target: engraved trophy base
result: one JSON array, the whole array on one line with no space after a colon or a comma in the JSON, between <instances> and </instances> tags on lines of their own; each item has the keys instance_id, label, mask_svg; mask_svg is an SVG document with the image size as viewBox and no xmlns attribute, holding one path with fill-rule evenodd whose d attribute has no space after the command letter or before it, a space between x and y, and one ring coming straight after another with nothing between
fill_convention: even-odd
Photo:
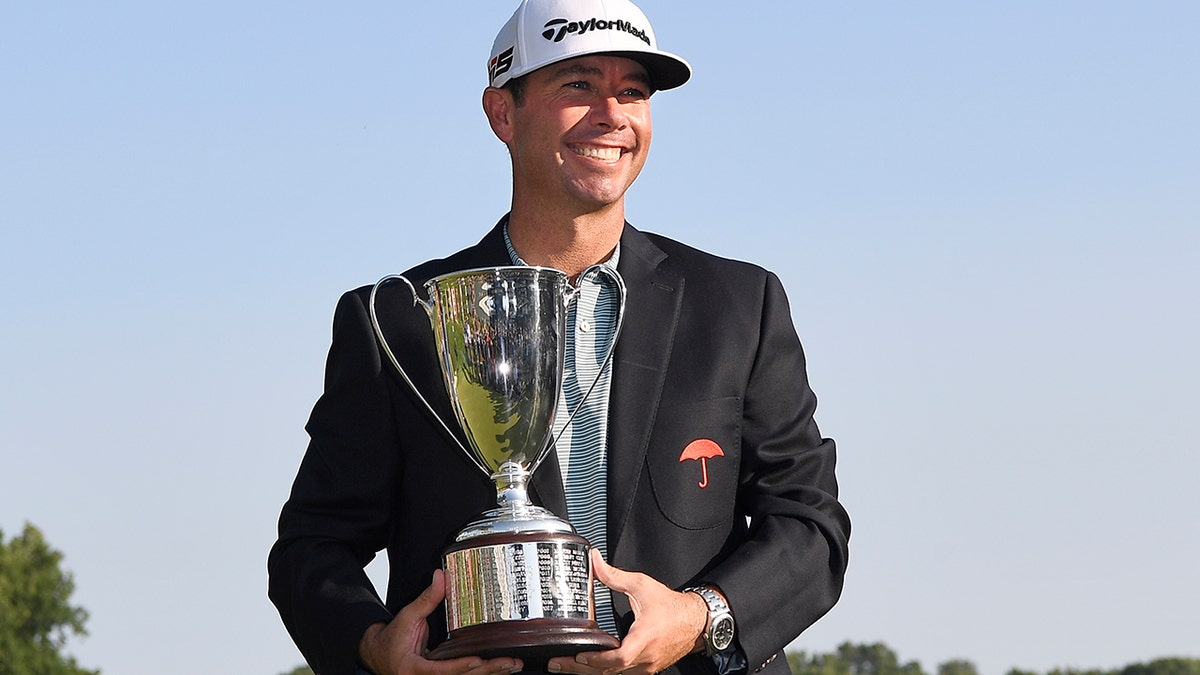
<instances>
[{"instance_id":1,"label":"engraved trophy base","mask_svg":"<svg viewBox=\"0 0 1200 675\"><path fill-rule=\"evenodd\" d=\"M431 653L430 658L438 660L469 656L490 657L509 656L522 659L526 669L542 669L550 658L618 648L619 640L597 627L592 604L592 577L586 540L572 531L491 534L466 538L445 550L444 559L447 579L446 600L449 637Z\"/></svg>"},{"instance_id":2,"label":"engraved trophy base","mask_svg":"<svg viewBox=\"0 0 1200 675\"><path fill-rule=\"evenodd\" d=\"M457 630L431 653L430 658L436 660L452 659L464 656L477 656L483 658L506 656L522 659L525 670L544 670L548 659L561 656L573 656L579 653L615 649L620 645L619 640L599 628L593 620L530 619L474 625Z\"/></svg>"}]
</instances>

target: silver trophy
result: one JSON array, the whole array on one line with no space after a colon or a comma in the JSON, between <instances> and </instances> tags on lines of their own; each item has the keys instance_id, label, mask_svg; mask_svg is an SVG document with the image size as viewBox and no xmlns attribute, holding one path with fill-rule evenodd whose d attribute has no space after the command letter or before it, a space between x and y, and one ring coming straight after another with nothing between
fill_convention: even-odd
<instances>
[{"instance_id":1,"label":"silver trophy","mask_svg":"<svg viewBox=\"0 0 1200 675\"><path fill-rule=\"evenodd\" d=\"M528 668L554 656L618 647L619 641L599 628L595 621L588 543L569 523L530 501L526 488L531 475L553 447L552 430L563 376L567 309L577 295L566 274L551 268L516 266L468 270L435 277L424 284L430 301L422 300L409 280L398 274L382 278L370 292L369 312L380 346L402 377L460 448L496 485L498 505L466 526L444 553L448 639L432 652L432 658L514 656L524 659ZM469 447L463 446L409 378L387 344L376 315L375 300L379 288L395 279L406 283L429 317L447 392ZM626 291L619 275L613 274L620 292L616 332L620 332ZM598 264L585 270L580 278L601 272Z\"/></svg>"}]
</instances>

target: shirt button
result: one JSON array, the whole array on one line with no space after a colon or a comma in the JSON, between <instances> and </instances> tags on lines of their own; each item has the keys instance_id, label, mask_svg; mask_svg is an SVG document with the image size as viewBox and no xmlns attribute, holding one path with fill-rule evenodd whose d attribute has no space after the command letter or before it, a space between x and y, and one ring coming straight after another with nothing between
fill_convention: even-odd
<instances>
[{"instance_id":1,"label":"shirt button","mask_svg":"<svg viewBox=\"0 0 1200 675\"><path fill-rule=\"evenodd\" d=\"M580 320L578 327L580 331L585 333L590 332L592 327L590 321L586 320Z\"/></svg>"}]
</instances>

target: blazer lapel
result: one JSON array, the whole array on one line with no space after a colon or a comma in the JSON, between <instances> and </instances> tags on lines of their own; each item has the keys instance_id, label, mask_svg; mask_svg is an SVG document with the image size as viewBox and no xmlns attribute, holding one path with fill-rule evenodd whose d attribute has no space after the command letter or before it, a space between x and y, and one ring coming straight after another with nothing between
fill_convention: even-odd
<instances>
[{"instance_id":1,"label":"blazer lapel","mask_svg":"<svg viewBox=\"0 0 1200 675\"><path fill-rule=\"evenodd\" d=\"M683 296L684 277L663 264L667 257L650 239L627 224L621 242L621 255L618 267L627 288L627 298L623 325L614 356L613 380L609 414L608 481L608 552L610 561L616 560L621 535L629 518L634 494L638 487L655 416L646 412L657 410L673 343Z\"/></svg>"}]
</instances>

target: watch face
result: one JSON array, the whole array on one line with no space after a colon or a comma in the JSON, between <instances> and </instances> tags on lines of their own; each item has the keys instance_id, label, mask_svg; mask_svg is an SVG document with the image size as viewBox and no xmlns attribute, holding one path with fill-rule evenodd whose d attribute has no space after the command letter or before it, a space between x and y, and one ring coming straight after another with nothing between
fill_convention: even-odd
<instances>
[{"instance_id":1,"label":"watch face","mask_svg":"<svg viewBox=\"0 0 1200 675\"><path fill-rule=\"evenodd\" d=\"M716 619L712 625L711 640L713 647L719 651L728 648L732 642L734 634L734 623L732 617L727 614Z\"/></svg>"}]
</instances>

